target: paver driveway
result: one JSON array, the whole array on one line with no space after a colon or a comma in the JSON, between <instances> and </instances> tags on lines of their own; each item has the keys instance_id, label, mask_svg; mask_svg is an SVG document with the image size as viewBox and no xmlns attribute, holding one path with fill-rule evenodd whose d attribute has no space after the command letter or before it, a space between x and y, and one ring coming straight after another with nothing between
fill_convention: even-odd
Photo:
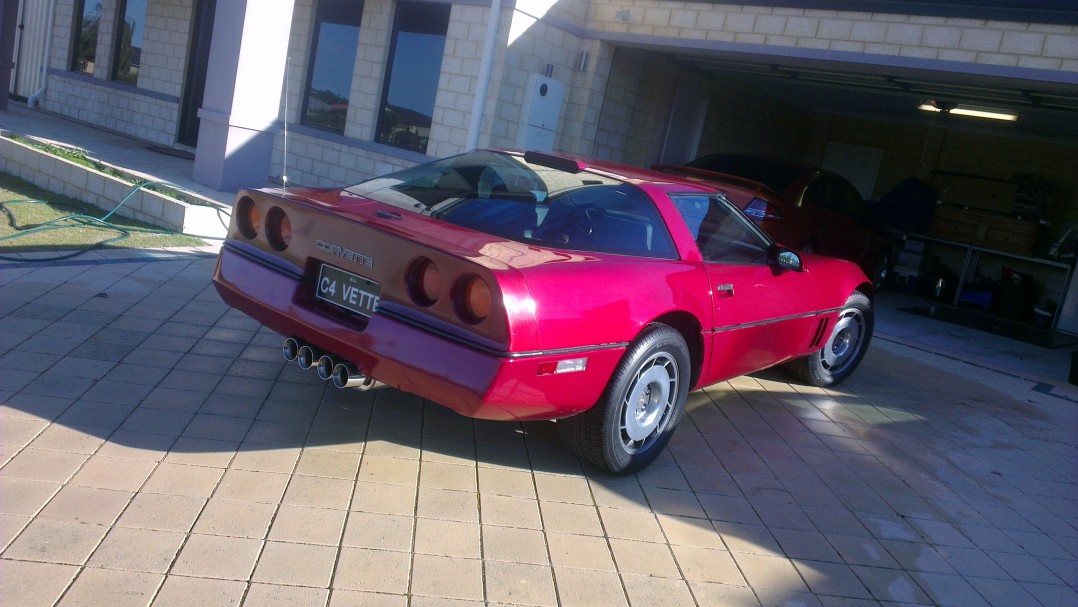
<instances>
[{"instance_id":1,"label":"paver driveway","mask_svg":"<svg viewBox=\"0 0 1078 607\"><path fill-rule=\"evenodd\" d=\"M0 595L5 605L585 605L1078 605L1078 424L1077 403L1032 383L907 346L880 334L857 375L837 391L808 390L771 371L692 394L687 418L659 462L634 478L608 477L583 467L558 444L553 424L475 422L395 390L340 391L281 359L279 338L221 303L208 282L214 259L204 253L124 253L52 264L1 264L0 271Z\"/></svg>"}]
</instances>

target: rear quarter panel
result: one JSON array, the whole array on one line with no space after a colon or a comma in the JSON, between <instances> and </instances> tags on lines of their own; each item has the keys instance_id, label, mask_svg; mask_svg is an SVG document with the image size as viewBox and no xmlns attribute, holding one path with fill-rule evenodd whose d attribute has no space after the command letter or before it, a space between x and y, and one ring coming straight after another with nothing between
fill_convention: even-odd
<instances>
[{"instance_id":1,"label":"rear quarter panel","mask_svg":"<svg viewBox=\"0 0 1078 607\"><path fill-rule=\"evenodd\" d=\"M634 257L608 255L603 257L593 256L574 262L548 264L526 270L524 276L535 304L536 321L544 349L574 348L593 345L626 343L632 341L644 326L662 315L673 312L686 312L697 318L701 325L707 325L712 315L708 282L698 262L659 260Z\"/></svg>"}]
</instances>

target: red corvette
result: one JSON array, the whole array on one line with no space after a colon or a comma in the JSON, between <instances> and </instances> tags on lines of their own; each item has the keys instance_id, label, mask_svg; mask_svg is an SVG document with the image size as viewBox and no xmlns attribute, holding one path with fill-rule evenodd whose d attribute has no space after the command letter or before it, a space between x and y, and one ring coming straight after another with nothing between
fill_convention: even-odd
<instances>
[{"instance_id":1,"label":"red corvette","mask_svg":"<svg viewBox=\"0 0 1078 607\"><path fill-rule=\"evenodd\" d=\"M611 164L532 152L476 151L424 164L342 189L265 189L240 191L213 280L224 301L284 336L284 356L341 387L370 388L378 382L411 392L471 417L506 420L556 419L567 444L582 457L611 472L626 473L647 466L665 446L683 413L688 391L781 363L803 380L818 386L833 385L849 377L863 357L873 332L872 287L862 270L850 262L791 251L777 246L715 188L679 177Z\"/></svg>"}]
</instances>

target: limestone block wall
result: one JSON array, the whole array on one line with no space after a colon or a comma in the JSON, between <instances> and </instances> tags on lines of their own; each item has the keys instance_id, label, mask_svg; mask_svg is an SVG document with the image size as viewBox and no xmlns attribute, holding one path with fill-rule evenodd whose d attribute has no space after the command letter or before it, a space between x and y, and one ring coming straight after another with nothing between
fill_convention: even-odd
<instances>
[{"instance_id":1,"label":"limestone block wall","mask_svg":"<svg viewBox=\"0 0 1078 607\"><path fill-rule=\"evenodd\" d=\"M486 25L490 11L489 6L475 6L454 4L452 8L443 57L429 141L426 152L428 156L437 157L447 156L465 151L471 117L479 85L478 75L487 31Z\"/></svg>"},{"instance_id":2,"label":"limestone block wall","mask_svg":"<svg viewBox=\"0 0 1078 607\"><path fill-rule=\"evenodd\" d=\"M680 70L670 61L639 50L621 49L615 53L607 85L594 148L594 155L605 159L648 167L659 159L668 121L668 112L673 102Z\"/></svg>"},{"instance_id":3,"label":"limestone block wall","mask_svg":"<svg viewBox=\"0 0 1078 607\"><path fill-rule=\"evenodd\" d=\"M289 130L287 138L283 131L278 134L275 143L275 152L270 174L275 181L281 181L282 176L287 176L287 183L291 186L324 187L342 187L373 177L409 167L417 163L416 154L401 156L387 152L386 146L374 146L342 137L328 137L314 129L298 127Z\"/></svg>"},{"instance_id":4,"label":"limestone block wall","mask_svg":"<svg viewBox=\"0 0 1078 607\"><path fill-rule=\"evenodd\" d=\"M497 96L497 107L494 114L490 145L497 147L514 147L520 123L524 118L522 114L529 78L533 74L547 74L549 65L549 77L566 85L566 99L563 99L555 136L554 149L564 150L573 147L566 142L575 133L580 133L581 125L566 112L566 102L574 93L573 80L578 67L577 60L581 43L580 38L557 26L544 21L529 22L528 16L515 10L513 17L517 22L516 28L522 27L521 23L530 24L512 42L506 50L502 64Z\"/></svg>"},{"instance_id":5,"label":"limestone block wall","mask_svg":"<svg viewBox=\"0 0 1078 607\"><path fill-rule=\"evenodd\" d=\"M75 15L73 0L58 0L54 17L53 43L49 61L48 88L41 102L43 109L147 141L170 146L175 144L178 128L180 96L183 89L194 0L150 0L148 7L137 87L110 81L115 24L118 17L116 0L103 0L102 5L102 21L93 76L69 72Z\"/></svg>"},{"instance_id":6,"label":"limestone block wall","mask_svg":"<svg viewBox=\"0 0 1078 607\"><path fill-rule=\"evenodd\" d=\"M786 48L822 50L935 60L985 66L1002 66L1072 72L1078 71L1078 27L1071 26L926 16L766 7L703 3L673 3L656 0L630 0L611 2L605 0L590 3L587 28L612 34L679 39L691 43L723 42Z\"/></svg>"},{"instance_id":7,"label":"limestone block wall","mask_svg":"<svg viewBox=\"0 0 1078 607\"><path fill-rule=\"evenodd\" d=\"M120 88L99 83L96 79L70 77L65 74L52 74L43 107L49 111L149 142L169 146L175 144L179 110L178 99L144 95L133 91L128 87Z\"/></svg>"},{"instance_id":8,"label":"limestone block wall","mask_svg":"<svg viewBox=\"0 0 1078 607\"><path fill-rule=\"evenodd\" d=\"M565 27L537 19L509 44L514 19L529 20L507 4L503 6L498 31L498 41L488 90L478 91L478 73L487 34L489 5L453 4L426 157L441 157L465 151L476 94L486 95L478 145L482 147L514 147L529 75L543 72L551 65L552 77L568 85L554 148L590 154L602 101L592 86L604 86L610 52L567 31ZM293 127L286 135L283 128L276 137L272 175L279 176L285 168L284 156L286 148L289 183L316 186L343 185L422 161L424 156L373 143L385 75L395 3L385 0L373 0L365 3L344 136L299 126L314 14L314 0L298 0L291 34L287 100L282 113ZM587 70L579 70L581 48L591 49ZM582 14L582 5L576 4L574 14Z\"/></svg>"}]
</instances>

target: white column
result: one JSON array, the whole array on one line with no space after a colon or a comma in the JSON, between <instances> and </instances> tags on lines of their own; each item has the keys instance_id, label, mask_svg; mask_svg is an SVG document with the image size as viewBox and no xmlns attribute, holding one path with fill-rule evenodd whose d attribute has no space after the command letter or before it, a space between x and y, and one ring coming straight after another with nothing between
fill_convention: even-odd
<instances>
[{"instance_id":1,"label":"white column","mask_svg":"<svg viewBox=\"0 0 1078 607\"><path fill-rule=\"evenodd\" d=\"M217 3L204 99L198 114L200 122L193 177L198 182L223 191L233 191L246 186L260 187L266 184L270 170L274 139L281 101L294 4L294 0L229 0Z\"/></svg>"}]
</instances>

